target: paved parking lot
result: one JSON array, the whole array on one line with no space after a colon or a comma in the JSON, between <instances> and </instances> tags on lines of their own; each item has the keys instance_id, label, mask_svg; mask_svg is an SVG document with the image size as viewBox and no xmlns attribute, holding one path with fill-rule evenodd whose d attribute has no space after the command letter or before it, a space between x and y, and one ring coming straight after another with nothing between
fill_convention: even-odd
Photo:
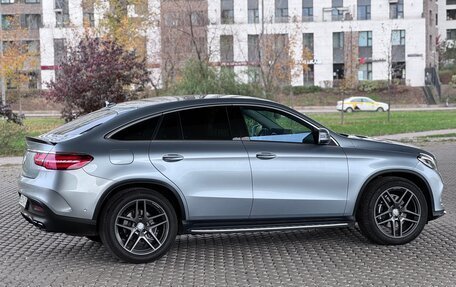
<instances>
[{"instance_id":1,"label":"paved parking lot","mask_svg":"<svg viewBox=\"0 0 456 287\"><path fill-rule=\"evenodd\" d=\"M102 245L83 238L42 232L24 221L18 211L16 179L20 170L19 166L0 167L0 285L13 286L63 285L67 286L82 285L156 286L161 285L185 286L192 285L226 285L279 286L289 285L324 286L340 285L379 286L456 286L456 143L446 143L426 147L437 155L441 172L447 185L444 200L448 214L439 220L429 223L420 237L410 244L403 246L377 246L370 243L354 228L326 229L299 231L220 235L181 236L168 254L160 260L151 264L135 265L122 263L113 258Z\"/></svg>"}]
</instances>

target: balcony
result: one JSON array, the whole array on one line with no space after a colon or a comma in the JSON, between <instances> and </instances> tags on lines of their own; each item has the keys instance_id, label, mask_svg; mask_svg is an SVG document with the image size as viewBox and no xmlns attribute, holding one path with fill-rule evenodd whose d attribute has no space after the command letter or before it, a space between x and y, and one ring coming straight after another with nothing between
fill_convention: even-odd
<instances>
[{"instance_id":1,"label":"balcony","mask_svg":"<svg viewBox=\"0 0 456 287\"><path fill-rule=\"evenodd\" d=\"M323 21L327 22L330 21L349 21L353 20L353 13L351 12L349 7L333 7L329 8L323 8Z\"/></svg>"}]
</instances>

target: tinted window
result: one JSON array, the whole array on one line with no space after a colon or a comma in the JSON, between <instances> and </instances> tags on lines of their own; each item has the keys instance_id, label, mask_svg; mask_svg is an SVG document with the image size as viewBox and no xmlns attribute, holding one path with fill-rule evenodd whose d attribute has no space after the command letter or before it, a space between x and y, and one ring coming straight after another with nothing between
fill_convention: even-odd
<instances>
[{"instance_id":1,"label":"tinted window","mask_svg":"<svg viewBox=\"0 0 456 287\"><path fill-rule=\"evenodd\" d=\"M187 140L232 140L226 108L224 107L210 107L208 108L201 108L182 111L180 113L184 139Z\"/></svg>"},{"instance_id":2,"label":"tinted window","mask_svg":"<svg viewBox=\"0 0 456 287\"><path fill-rule=\"evenodd\" d=\"M241 108L242 113L249 133L250 140L255 141L289 142L294 143L315 143L311 129L292 117L275 110L252 108Z\"/></svg>"},{"instance_id":3,"label":"tinted window","mask_svg":"<svg viewBox=\"0 0 456 287\"><path fill-rule=\"evenodd\" d=\"M179 115L177 112L173 113L172 113L164 115L161 122L160 127L155 138L157 140L182 140L182 134L181 127L179 119Z\"/></svg>"},{"instance_id":4,"label":"tinted window","mask_svg":"<svg viewBox=\"0 0 456 287\"><path fill-rule=\"evenodd\" d=\"M111 139L127 141L134 141L151 140L153 136L158 123L159 117L155 117L147 120L144 120L140 122L125 128L111 136Z\"/></svg>"}]
</instances>

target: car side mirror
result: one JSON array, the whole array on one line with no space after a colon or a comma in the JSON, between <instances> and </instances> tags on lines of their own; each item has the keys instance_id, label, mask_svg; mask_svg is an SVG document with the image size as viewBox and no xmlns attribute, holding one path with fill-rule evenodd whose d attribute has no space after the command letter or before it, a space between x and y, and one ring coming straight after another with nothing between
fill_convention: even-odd
<instances>
[{"instance_id":1,"label":"car side mirror","mask_svg":"<svg viewBox=\"0 0 456 287\"><path fill-rule=\"evenodd\" d=\"M330 144L331 141L331 137L329 131L326 129L319 129L317 132L317 140L318 140L317 144L322 145L326 145Z\"/></svg>"}]
</instances>

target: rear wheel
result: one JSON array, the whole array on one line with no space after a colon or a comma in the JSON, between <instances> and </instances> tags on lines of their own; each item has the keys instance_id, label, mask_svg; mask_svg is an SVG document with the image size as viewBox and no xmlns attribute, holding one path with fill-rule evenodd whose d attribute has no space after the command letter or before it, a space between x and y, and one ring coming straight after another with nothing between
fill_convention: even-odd
<instances>
[{"instance_id":1,"label":"rear wheel","mask_svg":"<svg viewBox=\"0 0 456 287\"><path fill-rule=\"evenodd\" d=\"M172 205L167 199L160 194L150 190L141 188L135 188L126 190L116 197L108 205L105 209L102 216L102 223L100 227L101 238L106 247L115 255L122 260L134 263L144 263L153 261L158 259L165 254L174 243L178 228L177 223L177 217Z\"/></svg>"},{"instance_id":2,"label":"rear wheel","mask_svg":"<svg viewBox=\"0 0 456 287\"><path fill-rule=\"evenodd\" d=\"M362 199L357 215L358 224L363 234L372 241L379 244L390 245L398 245L408 243L417 237L423 229L427 221L428 215L428 209L426 200L421 190L413 183L406 179L395 177L386 177L378 180L371 184Z\"/></svg>"},{"instance_id":3,"label":"rear wheel","mask_svg":"<svg viewBox=\"0 0 456 287\"><path fill-rule=\"evenodd\" d=\"M352 111L354 110L350 107L346 109L345 112L350 113L354 112Z\"/></svg>"}]
</instances>

